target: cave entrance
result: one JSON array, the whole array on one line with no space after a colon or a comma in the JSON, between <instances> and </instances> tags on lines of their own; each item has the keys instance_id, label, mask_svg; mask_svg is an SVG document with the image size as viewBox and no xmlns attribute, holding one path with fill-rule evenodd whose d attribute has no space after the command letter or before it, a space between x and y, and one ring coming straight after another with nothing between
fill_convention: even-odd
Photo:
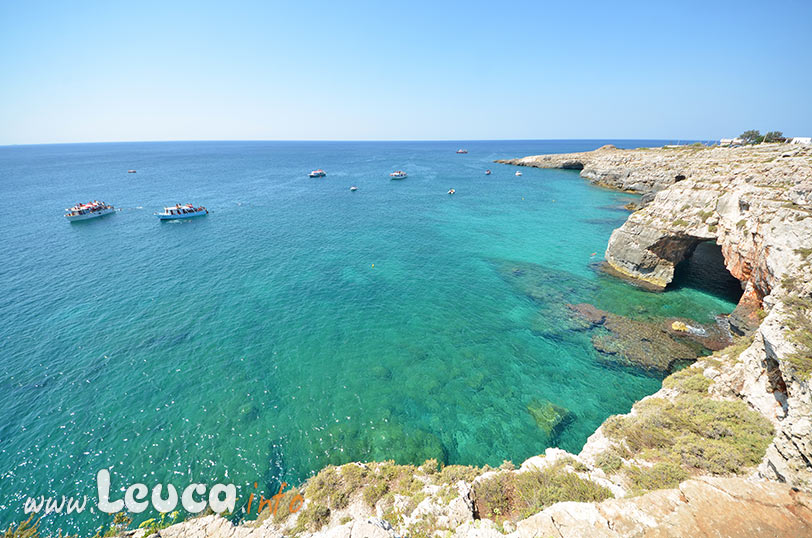
<instances>
[{"instance_id":1,"label":"cave entrance","mask_svg":"<svg viewBox=\"0 0 812 538\"><path fill-rule=\"evenodd\" d=\"M743 293L742 283L731 274L725 266L723 254L719 245L712 241L703 241L698 244L692 254L675 266L674 277L668 289L690 288L698 290L737 304Z\"/></svg>"}]
</instances>

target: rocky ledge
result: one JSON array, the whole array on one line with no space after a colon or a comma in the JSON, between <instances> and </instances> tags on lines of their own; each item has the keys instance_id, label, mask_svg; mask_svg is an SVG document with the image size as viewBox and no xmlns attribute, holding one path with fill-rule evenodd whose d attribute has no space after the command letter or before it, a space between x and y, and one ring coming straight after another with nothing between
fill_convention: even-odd
<instances>
[{"instance_id":1,"label":"rocky ledge","mask_svg":"<svg viewBox=\"0 0 812 538\"><path fill-rule=\"evenodd\" d=\"M476 521L469 512L467 520L461 521L454 535L487 538L583 537L587 536L608 537L657 536L669 537L702 536L750 537L756 534L767 536L808 536L812 531L812 496L781 484L753 482L737 478L703 478L684 482L677 488L657 491L638 497L626 499L612 499L597 503L561 502L522 521L509 535L488 520ZM263 538L282 535L271 533L267 528L251 528L233 525L225 519L213 514L162 530L160 536L167 538ZM365 519L352 520L312 535L312 538L393 538L398 535L386 521L371 516Z\"/></svg>"}]
</instances>

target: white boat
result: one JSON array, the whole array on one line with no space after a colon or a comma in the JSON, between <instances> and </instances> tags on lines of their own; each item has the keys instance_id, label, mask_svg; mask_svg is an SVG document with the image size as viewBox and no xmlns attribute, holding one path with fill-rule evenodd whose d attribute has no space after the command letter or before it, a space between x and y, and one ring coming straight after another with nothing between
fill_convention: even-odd
<instances>
[{"instance_id":1,"label":"white boat","mask_svg":"<svg viewBox=\"0 0 812 538\"><path fill-rule=\"evenodd\" d=\"M132 169L131 169L127 171L127 173L132 174L137 172L136 170Z\"/></svg>"},{"instance_id":2,"label":"white boat","mask_svg":"<svg viewBox=\"0 0 812 538\"><path fill-rule=\"evenodd\" d=\"M400 170L393 172L390 174L390 178L393 179L403 179L407 177L407 174L403 171Z\"/></svg>"},{"instance_id":3,"label":"white boat","mask_svg":"<svg viewBox=\"0 0 812 538\"><path fill-rule=\"evenodd\" d=\"M466 154L469 152L465 149L459 149L455 152L458 154Z\"/></svg>"},{"instance_id":4,"label":"white boat","mask_svg":"<svg viewBox=\"0 0 812 538\"><path fill-rule=\"evenodd\" d=\"M358 190L357 186L351 186L350 189L350 191L356 191Z\"/></svg>"},{"instance_id":5,"label":"white boat","mask_svg":"<svg viewBox=\"0 0 812 538\"><path fill-rule=\"evenodd\" d=\"M186 204L184 205L178 204L175 206L165 207L163 212L154 214L161 220L173 220L193 218L207 215L208 213L207 209L202 206L196 207L191 204Z\"/></svg>"},{"instance_id":6,"label":"white boat","mask_svg":"<svg viewBox=\"0 0 812 538\"><path fill-rule=\"evenodd\" d=\"M65 210L68 212L64 215L70 222L97 218L115 212L115 208L107 203L95 200L91 202L83 204L78 204Z\"/></svg>"},{"instance_id":7,"label":"white boat","mask_svg":"<svg viewBox=\"0 0 812 538\"><path fill-rule=\"evenodd\" d=\"M522 172L518 171L516 171L515 174L515 176L522 176Z\"/></svg>"},{"instance_id":8,"label":"white boat","mask_svg":"<svg viewBox=\"0 0 812 538\"><path fill-rule=\"evenodd\" d=\"M455 189L451 188L450 190L449 188L448 194L451 195L455 194Z\"/></svg>"},{"instance_id":9,"label":"white boat","mask_svg":"<svg viewBox=\"0 0 812 538\"><path fill-rule=\"evenodd\" d=\"M317 169L310 172L309 177L312 178L318 178L327 176L325 171L321 169Z\"/></svg>"}]
</instances>

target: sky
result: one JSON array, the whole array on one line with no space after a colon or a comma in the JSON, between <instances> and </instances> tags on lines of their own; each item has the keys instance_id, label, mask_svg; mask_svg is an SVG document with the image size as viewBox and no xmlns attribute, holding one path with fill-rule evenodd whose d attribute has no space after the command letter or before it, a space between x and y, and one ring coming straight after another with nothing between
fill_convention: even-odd
<instances>
[{"instance_id":1,"label":"sky","mask_svg":"<svg viewBox=\"0 0 812 538\"><path fill-rule=\"evenodd\" d=\"M0 144L160 140L418 140L610 138L711 139L736 136L746 129L779 130L790 136L812 136L812 1L575 1L369 1L125 1L0 0Z\"/></svg>"}]
</instances>

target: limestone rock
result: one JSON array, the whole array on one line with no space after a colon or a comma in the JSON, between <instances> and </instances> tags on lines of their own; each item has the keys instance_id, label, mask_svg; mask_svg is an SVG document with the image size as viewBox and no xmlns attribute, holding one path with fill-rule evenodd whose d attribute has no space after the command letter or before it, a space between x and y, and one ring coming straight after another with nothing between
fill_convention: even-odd
<instances>
[{"instance_id":1,"label":"limestone rock","mask_svg":"<svg viewBox=\"0 0 812 538\"><path fill-rule=\"evenodd\" d=\"M675 266L691 254L700 242L713 241L720 246L727 270L745 286L742 298L728 320L733 333L755 336L753 344L732 364L719 371L713 390L727 397L739 397L773 421L777 433L759 469L760 476L783 481L812 490L812 453L810 423L812 415L812 396L809 375L799 370L791 358L810 353L799 348L788 335L791 318L785 305L789 299L812 296L812 174L812 148L793 149L781 144L763 144L738 148L709 148L693 147L598 151L576 154L537 156L503 162L510 164L547 168L580 165L582 177L613 188L638 192L652 200L633 214L610 237L605 258L614 273L661 290L673 280ZM605 335L592 340L600 350L620 356L624 345ZM596 324L606 325L608 316ZM803 315L812 317L809 308Z\"/></svg>"}]
</instances>

